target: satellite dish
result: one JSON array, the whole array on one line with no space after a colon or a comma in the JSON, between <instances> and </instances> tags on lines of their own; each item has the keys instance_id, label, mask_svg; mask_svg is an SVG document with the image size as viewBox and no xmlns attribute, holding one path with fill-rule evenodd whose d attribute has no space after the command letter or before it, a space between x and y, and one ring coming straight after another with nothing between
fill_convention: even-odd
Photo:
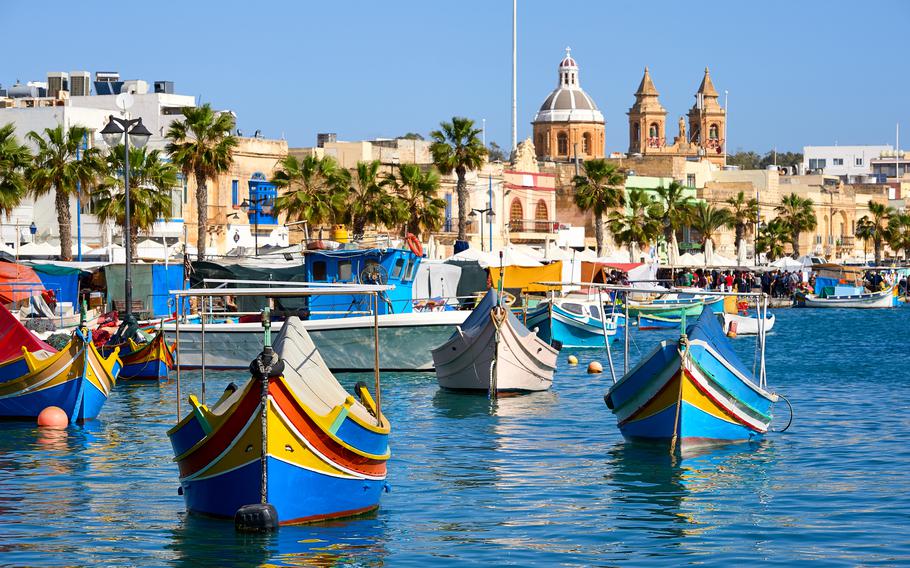
<instances>
[{"instance_id":1,"label":"satellite dish","mask_svg":"<svg viewBox=\"0 0 910 568\"><path fill-rule=\"evenodd\" d=\"M134 102L134 97L129 93L121 93L116 96L116 105L124 112L133 106Z\"/></svg>"}]
</instances>

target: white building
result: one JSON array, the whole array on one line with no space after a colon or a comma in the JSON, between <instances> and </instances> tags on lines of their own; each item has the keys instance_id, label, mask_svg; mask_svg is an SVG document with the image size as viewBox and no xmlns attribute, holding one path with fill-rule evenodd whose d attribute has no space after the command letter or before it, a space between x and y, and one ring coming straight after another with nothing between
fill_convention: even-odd
<instances>
[{"instance_id":1,"label":"white building","mask_svg":"<svg viewBox=\"0 0 910 568\"><path fill-rule=\"evenodd\" d=\"M55 97L26 97L2 99L0 106L0 125L11 123L15 125L17 137L24 142L29 131L42 132L45 128L81 126L89 130L86 147L105 147L99 132L106 125L109 115L132 118L141 117L145 126L153 133L147 147L163 150L166 143L165 136L171 123L180 116L183 108L196 106L195 97L168 93L149 93L144 81L124 82L124 92L129 88L133 98L132 106L123 113L117 105L115 95L68 96L66 90ZM20 240L29 240L28 229L33 220L38 229L36 240L57 239L59 232L53 193L36 199L28 198L0 225L0 242L13 244L16 240L16 225L19 226ZM86 195L82 200L81 215L83 253L92 247L108 245L113 227L103 227L92 213L92 202ZM178 237L182 232L182 223L162 222L155 229L156 236ZM77 253L77 204L74 196L69 204L72 217L73 255ZM184 186L174 188L174 219L182 219L183 194Z\"/></svg>"},{"instance_id":2,"label":"white building","mask_svg":"<svg viewBox=\"0 0 910 568\"><path fill-rule=\"evenodd\" d=\"M892 146L888 145L836 146L804 146L803 151L803 171L808 173L820 170L822 174L839 176L846 182L862 181L860 179L872 174L871 160L876 159L884 152L892 151Z\"/></svg>"}]
</instances>

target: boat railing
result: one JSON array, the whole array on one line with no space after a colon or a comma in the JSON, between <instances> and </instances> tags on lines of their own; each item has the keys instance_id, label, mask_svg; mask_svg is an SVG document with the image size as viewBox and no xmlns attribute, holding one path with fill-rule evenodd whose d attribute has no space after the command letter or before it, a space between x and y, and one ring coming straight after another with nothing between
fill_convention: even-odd
<instances>
[{"instance_id":1,"label":"boat railing","mask_svg":"<svg viewBox=\"0 0 910 568\"><path fill-rule=\"evenodd\" d=\"M757 379L758 386L763 389L767 386L765 362L766 324L769 299L768 295L762 292L706 291L699 291L706 296L728 296L756 298L756 313L758 328L755 362L753 366L753 379ZM619 285L590 283L541 281L534 284L555 288L566 286L585 286L599 290L611 291L618 295L622 295L626 318L624 352L624 375L628 373L629 363L629 303L626 299L630 293L654 293L655 289L631 285ZM685 336L686 318L684 312L681 318L681 334ZM664 293L681 292L680 288L669 286ZM617 381L615 373L612 374L613 383ZM607 349L609 353L609 343Z\"/></svg>"},{"instance_id":2,"label":"boat railing","mask_svg":"<svg viewBox=\"0 0 910 568\"><path fill-rule=\"evenodd\" d=\"M348 284L328 287L324 286L315 286L304 283L295 283L296 286L237 288L230 289L230 295L238 297L295 298L319 295L348 295L355 294L369 296L371 311L373 315L375 395L377 424L381 424L381 391L379 365L379 304L382 294L394 288L393 285ZM193 289L170 290L169 294L175 296L178 303L184 298L198 298L202 300L216 296L224 295L225 288L192 288ZM200 397L202 404L205 404L206 371L206 351L205 346L206 318L200 319L201 390ZM181 378L179 358L180 354L180 317L175 322L175 341L177 345L176 354L177 422L181 419L180 406ZM255 284L263 284L259 281L246 281ZM268 316L263 316L265 321Z\"/></svg>"}]
</instances>

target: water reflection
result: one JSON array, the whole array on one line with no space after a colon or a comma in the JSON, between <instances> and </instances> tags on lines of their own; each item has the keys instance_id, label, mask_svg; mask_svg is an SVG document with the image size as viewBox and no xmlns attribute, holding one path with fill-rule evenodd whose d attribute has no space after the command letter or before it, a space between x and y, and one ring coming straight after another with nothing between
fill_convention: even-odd
<instances>
[{"instance_id":1,"label":"water reflection","mask_svg":"<svg viewBox=\"0 0 910 568\"><path fill-rule=\"evenodd\" d=\"M773 446L768 440L760 443L731 445L704 450L698 453L687 454L685 458L673 455L664 447L622 442L612 447L608 453L606 478L611 488L611 498L615 505L615 518L619 525L618 530L633 530L642 531L666 538L684 539L711 530L719 524L727 524L730 520L720 518L731 511L724 511L726 499L740 499L743 494L754 495L754 506L746 509L746 514L762 506L769 489L767 469L774 456Z\"/></svg>"},{"instance_id":2,"label":"water reflection","mask_svg":"<svg viewBox=\"0 0 910 568\"><path fill-rule=\"evenodd\" d=\"M167 549L174 554L173 563L178 566L334 566L353 563L370 566L382 565L388 553L386 546L385 524L373 515L354 519L307 525L282 527L275 533L263 535L236 533L232 521L206 518L194 515L184 515L178 527L173 530Z\"/></svg>"}]
</instances>

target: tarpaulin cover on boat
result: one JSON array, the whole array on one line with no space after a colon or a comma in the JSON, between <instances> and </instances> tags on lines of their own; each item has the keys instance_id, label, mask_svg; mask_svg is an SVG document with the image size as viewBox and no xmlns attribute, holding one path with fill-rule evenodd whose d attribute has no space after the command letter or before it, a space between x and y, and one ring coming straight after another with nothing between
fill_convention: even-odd
<instances>
[{"instance_id":1,"label":"tarpaulin cover on boat","mask_svg":"<svg viewBox=\"0 0 910 568\"><path fill-rule=\"evenodd\" d=\"M191 277L191 287L201 287L203 279L228 279L241 280L306 282L305 264L292 265L287 267L254 267L231 263L222 264L206 261L193 262L193 273ZM265 298L251 297L238 297L236 300L237 310L243 312L251 312L258 311L267 305ZM275 309L293 310L306 308L306 298L275 298ZM253 285L231 284L229 288L259 287L261 285Z\"/></svg>"},{"instance_id":2,"label":"tarpaulin cover on boat","mask_svg":"<svg viewBox=\"0 0 910 568\"><path fill-rule=\"evenodd\" d=\"M30 266L8 262L0 262L0 303L5 304L27 300L31 295L45 291L45 289L39 276Z\"/></svg>"},{"instance_id":3,"label":"tarpaulin cover on boat","mask_svg":"<svg viewBox=\"0 0 910 568\"><path fill-rule=\"evenodd\" d=\"M155 316L169 315L172 309L168 305L168 300L173 297L168 295L169 290L179 289L183 287L183 265L178 263L166 266L162 264L134 264L131 271L132 289L132 297L134 301L141 300L145 310ZM124 265L109 265L104 267L109 302L124 301Z\"/></svg>"},{"instance_id":4,"label":"tarpaulin cover on boat","mask_svg":"<svg viewBox=\"0 0 910 568\"><path fill-rule=\"evenodd\" d=\"M21 356L23 346L30 352L41 350L56 352L54 348L37 338L16 319L4 306L0 304L0 362Z\"/></svg>"},{"instance_id":5,"label":"tarpaulin cover on boat","mask_svg":"<svg viewBox=\"0 0 910 568\"><path fill-rule=\"evenodd\" d=\"M78 304L79 278L83 271L77 268L67 267L57 265L32 263L31 266L47 289L53 290L59 302L71 302L75 310L79 310Z\"/></svg>"},{"instance_id":6,"label":"tarpaulin cover on boat","mask_svg":"<svg viewBox=\"0 0 910 568\"><path fill-rule=\"evenodd\" d=\"M458 286L462 270L458 265L436 261L424 259L419 266L415 276L412 291L412 297L416 300L421 300L429 298L450 298L457 295Z\"/></svg>"}]
</instances>

